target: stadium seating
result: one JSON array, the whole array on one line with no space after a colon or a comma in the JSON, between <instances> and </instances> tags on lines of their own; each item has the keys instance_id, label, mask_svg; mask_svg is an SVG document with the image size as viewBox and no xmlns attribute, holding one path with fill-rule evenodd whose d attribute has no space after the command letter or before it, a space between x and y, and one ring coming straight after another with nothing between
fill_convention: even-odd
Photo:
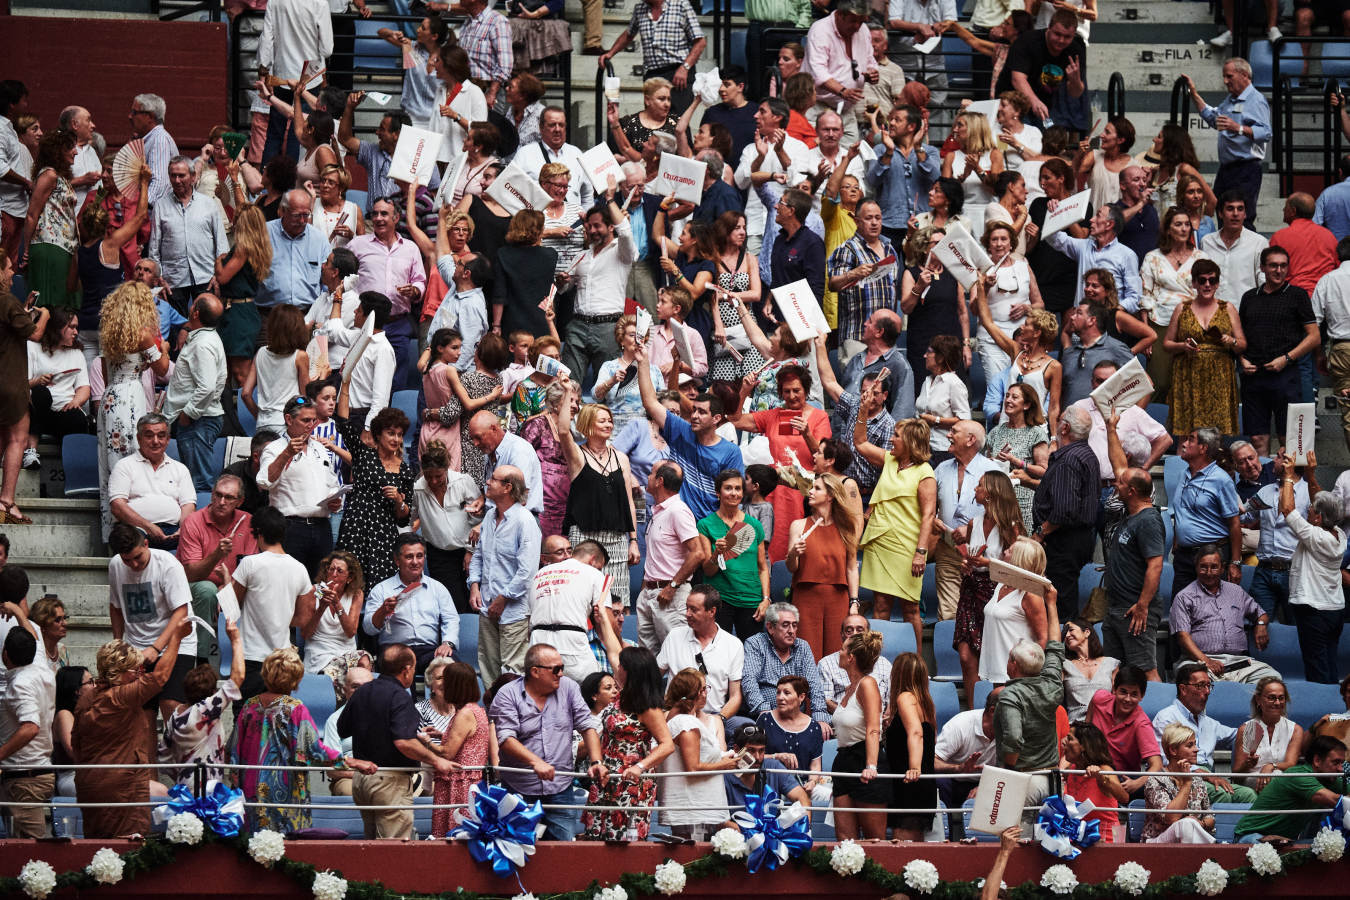
<instances>
[{"instance_id":1,"label":"stadium seating","mask_svg":"<svg viewBox=\"0 0 1350 900\"><path fill-rule=\"evenodd\" d=\"M1309 728L1325 714L1343 712L1345 706L1340 695L1339 684L1324 684L1301 681L1285 681L1290 700L1285 715L1305 728Z\"/></svg>"},{"instance_id":2,"label":"stadium seating","mask_svg":"<svg viewBox=\"0 0 1350 900\"><path fill-rule=\"evenodd\" d=\"M1235 682L1223 681L1215 681L1206 706L1206 714L1225 725L1237 728L1251 716L1250 707L1251 698L1254 692L1254 686Z\"/></svg>"},{"instance_id":3,"label":"stadium seating","mask_svg":"<svg viewBox=\"0 0 1350 900\"><path fill-rule=\"evenodd\" d=\"M1274 83L1274 50L1270 41L1254 41L1249 48L1248 58L1252 71L1252 78L1255 88L1269 94ZM1298 87L1300 83L1299 75L1303 66L1303 54L1301 45L1294 40L1290 40L1282 45L1280 52L1281 63L1280 68L1281 79L1289 75L1291 86Z\"/></svg>"},{"instance_id":4,"label":"stadium seating","mask_svg":"<svg viewBox=\"0 0 1350 900\"><path fill-rule=\"evenodd\" d=\"M1154 718L1161 710L1176 700L1176 684L1169 682L1149 682L1140 705L1150 719Z\"/></svg>"},{"instance_id":5,"label":"stadium seating","mask_svg":"<svg viewBox=\"0 0 1350 900\"><path fill-rule=\"evenodd\" d=\"M916 646L913 628L908 622L901 620L892 621L877 619L869 619L871 629L882 634L883 638L882 657L888 664L892 663L897 656L903 653L916 651Z\"/></svg>"},{"instance_id":6,"label":"stadium seating","mask_svg":"<svg viewBox=\"0 0 1350 900\"><path fill-rule=\"evenodd\" d=\"M1306 677L1296 627L1273 622L1268 626L1269 642L1265 650L1256 650L1253 655L1276 670L1287 680L1301 681Z\"/></svg>"},{"instance_id":7,"label":"stadium seating","mask_svg":"<svg viewBox=\"0 0 1350 900\"><path fill-rule=\"evenodd\" d=\"M962 678L959 655L953 646L955 620L938 620L933 627L932 647L937 671L930 676L934 681L958 681Z\"/></svg>"},{"instance_id":8,"label":"stadium seating","mask_svg":"<svg viewBox=\"0 0 1350 900\"><path fill-rule=\"evenodd\" d=\"M929 686L931 696L934 702L937 721L939 728L961 711L956 685L950 682L932 682Z\"/></svg>"},{"instance_id":9,"label":"stadium seating","mask_svg":"<svg viewBox=\"0 0 1350 900\"><path fill-rule=\"evenodd\" d=\"M336 709L336 699L333 680L326 675L306 673L293 694L306 706L318 727L322 729L328 718Z\"/></svg>"},{"instance_id":10,"label":"stadium seating","mask_svg":"<svg viewBox=\"0 0 1350 900\"><path fill-rule=\"evenodd\" d=\"M71 434L63 437L61 448L62 464L65 475L64 492L66 497L97 497L100 493L98 466L98 439L95 435L83 434Z\"/></svg>"},{"instance_id":11,"label":"stadium seating","mask_svg":"<svg viewBox=\"0 0 1350 900\"><path fill-rule=\"evenodd\" d=\"M418 420L418 390L401 390L393 392L390 401L390 406L403 412L409 418L410 426L405 432L404 441L405 449L411 447L416 431L416 424Z\"/></svg>"}]
</instances>

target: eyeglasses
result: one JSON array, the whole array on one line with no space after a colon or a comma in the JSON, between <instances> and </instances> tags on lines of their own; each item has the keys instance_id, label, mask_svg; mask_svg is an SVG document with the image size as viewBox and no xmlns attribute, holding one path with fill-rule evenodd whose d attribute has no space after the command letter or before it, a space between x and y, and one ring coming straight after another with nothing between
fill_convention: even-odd
<instances>
[{"instance_id":1,"label":"eyeglasses","mask_svg":"<svg viewBox=\"0 0 1350 900\"><path fill-rule=\"evenodd\" d=\"M1283 704L1287 703L1287 697L1282 695L1275 695L1273 696L1263 696L1262 699L1266 702L1270 703Z\"/></svg>"},{"instance_id":2,"label":"eyeglasses","mask_svg":"<svg viewBox=\"0 0 1350 900\"><path fill-rule=\"evenodd\" d=\"M1211 275L1201 275L1195 276L1194 280L1196 284L1219 284L1219 276Z\"/></svg>"},{"instance_id":3,"label":"eyeglasses","mask_svg":"<svg viewBox=\"0 0 1350 900\"><path fill-rule=\"evenodd\" d=\"M1211 682L1208 681L1204 682L1186 682L1182 685L1199 691L1208 692L1212 690L1213 686Z\"/></svg>"},{"instance_id":4,"label":"eyeglasses","mask_svg":"<svg viewBox=\"0 0 1350 900\"><path fill-rule=\"evenodd\" d=\"M556 676L561 676L564 670L564 665L559 664L552 666L533 666L532 669L539 669L550 672Z\"/></svg>"}]
</instances>

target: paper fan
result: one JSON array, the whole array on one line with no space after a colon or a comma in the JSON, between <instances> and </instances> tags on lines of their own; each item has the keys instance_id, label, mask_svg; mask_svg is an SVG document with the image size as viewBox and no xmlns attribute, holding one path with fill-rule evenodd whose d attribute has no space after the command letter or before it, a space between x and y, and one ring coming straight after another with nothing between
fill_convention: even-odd
<instances>
[{"instance_id":1,"label":"paper fan","mask_svg":"<svg viewBox=\"0 0 1350 900\"><path fill-rule=\"evenodd\" d=\"M114 182L124 197L134 200L140 172L145 163L144 140L137 138L122 146L115 156L111 168Z\"/></svg>"},{"instance_id":2,"label":"paper fan","mask_svg":"<svg viewBox=\"0 0 1350 900\"><path fill-rule=\"evenodd\" d=\"M242 149L246 146L249 140L249 136L238 132L227 132L222 135L222 139L228 155L229 159L233 159L237 157Z\"/></svg>"},{"instance_id":3,"label":"paper fan","mask_svg":"<svg viewBox=\"0 0 1350 900\"><path fill-rule=\"evenodd\" d=\"M754 528L746 522L742 521L728 530L726 535L727 549L725 553L718 558L719 569L726 570L726 560L733 559L750 549L755 540L756 534Z\"/></svg>"}]
</instances>

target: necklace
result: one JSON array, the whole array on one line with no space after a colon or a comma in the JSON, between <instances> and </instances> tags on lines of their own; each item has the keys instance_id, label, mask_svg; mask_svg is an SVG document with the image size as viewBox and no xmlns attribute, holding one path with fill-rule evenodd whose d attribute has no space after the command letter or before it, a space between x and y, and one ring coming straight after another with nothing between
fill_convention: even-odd
<instances>
[{"instance_id":1,"label":"necklace","mask_svg":"<svg viewBox=\"0 0 1350 900\"><path fill-rule=\"evenodd\" d=\"M583 444L581 448L585 454L595 461L595 467L602 476L608 476L613 470L611 464L615 461L612 453L606 455L604 462L602 463L598 454L591 450L588 445Z\"/></svg>"}]
</instances>

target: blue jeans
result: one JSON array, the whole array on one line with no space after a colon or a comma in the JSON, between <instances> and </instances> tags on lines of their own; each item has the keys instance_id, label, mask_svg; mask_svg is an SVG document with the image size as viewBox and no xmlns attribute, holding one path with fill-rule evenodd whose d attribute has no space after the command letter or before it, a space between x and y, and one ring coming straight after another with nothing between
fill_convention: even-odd
<instances>
[{"instance_id":1,"label":"blue jeans","mask_svg":"<svg viewBox=\"0 0 1350 900\"><path fill-rule=\"evenodd\" d=\"M580 829L581 809L553 809L545 808L542 822L545 827L544 838L562 841L574 841ZM537 799L546 804L562 804L576 806L584 805L587 801L587 794L573 785L553 795L533 796L526 796L527 803Z\"/></svg>"},{"instance_id":2,"label":"blue jeans","mask_svg":"<svg viewBox=\"0 0 1350 900\"><path fill-rule=\"evenodd\" d=\"M213 447L222 430L224 415L202 417L185 426L178 422L176 436L180 460L188 469L192 477L194 487L197 492L206 492L211 491L213 474L211 470Z\"/></svg>"},{"instance_id":3,"label":"blue jeans","mask_svg":"<svg viewBox=\"0 0 1350 900\"><path fill-rule=\"evenodd\" d=\"M401 390L416 390L421 386L416 370L416 359L418 352L415 326L411 317L406 315L392 317L383 331L395 353L396 367L391 392Z\"/></svg>"},{"instance_id":4,"label":"blue jeans","mask_svg":"<svg viewBox=\"0 0 1350 900\"><path fill-rule=\"evenodd\" d=\"M1278 571L1258 566L1254 574L1250 590L1250 594L1262 609L1274 618L1278 609L1280 613L1278 618L1282 621L1288 618L1289 571Z\"/></svg>"},{"instance_id":5,"label":"blue jeans","mask_svg":"<svg viewBox=\"0 0 1350 900\"><path fill-rule=\"evenodd\" d=\"M1239 838L1237 838L1236 843L1243 844L1255 844L1260 842L1265 835L1258 833L1250 833Z\"/></svg>"}]
</instances>

